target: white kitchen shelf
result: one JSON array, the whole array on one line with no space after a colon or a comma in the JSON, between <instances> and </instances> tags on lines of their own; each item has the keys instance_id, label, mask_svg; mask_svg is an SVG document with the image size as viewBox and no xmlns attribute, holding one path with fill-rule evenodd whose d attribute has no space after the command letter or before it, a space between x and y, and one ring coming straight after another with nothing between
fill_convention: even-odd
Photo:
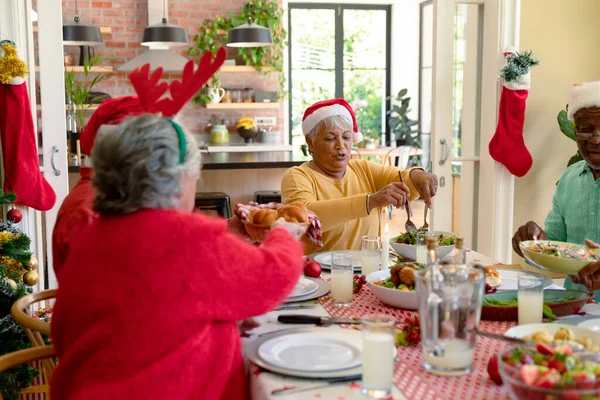
<instances>
[{"instance_id":1,"label":"white kitchen shelf","mask_svg":"<svg viewBox=\"0 0 600 400\"><path fill-rule=\"evenodd\" d=\"M238 109L242 110L253 109L279 109L280 105L281 104L277 102L263 103L251 102L253 103L227 103L207 104L204 106L208 109L219 110L234 110Z\"/></svg>"},{"instance_id":2,"label":"white kitchen shelf","mask_svg":"<svg viewBox=\"0 0 600 400\"><path fill-rule=\"evenodd\" d=\"M98 67L93 67L90 69L90 73L110 73L114 72L114 68L110 66L96 66ZM84 67L82 66L65 66L65 71L69 72L73 71L74 72L83 73L84 71ZM35 69L36 72L39 72L39 66L36 66Z\"/></svg>"},{"instance_id":3,"label":"white kitchen shelf","mask_svg":"<svg viewBox=\"0 0 600 400\"><path fill-rule=\"evenodd\" d=\"M220 68L219 72L235 72L239 73L244 72L267 72L272 71L272 68L268 67L263 68L261 71L257 71L255 67L254 66L242 65L224 65Z\"/></svg>"},{"instance_id":4,"label":"white kitchen shelf","mask_svg":"<svg viewBox=\"0 0 600 400\"><path fill-rule=\"evenodd\" d=\"M99 104L91 104L87 106L87 110L89 111L92 110L96 110L99 106ZM41 105L37 104L39 105L36 105L36 110L41 110ZM79 109L82 107L76 107ZM66 109L66 106L65 107Z\"/></svg>"}]
</instances>

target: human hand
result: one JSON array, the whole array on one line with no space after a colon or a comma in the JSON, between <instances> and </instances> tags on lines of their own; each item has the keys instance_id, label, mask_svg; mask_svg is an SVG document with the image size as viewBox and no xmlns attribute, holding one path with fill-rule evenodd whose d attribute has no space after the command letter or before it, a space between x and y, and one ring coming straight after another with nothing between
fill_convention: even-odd
<instances>
[{"instance_id":1,"label":"human hand","mask_svg":"<svg viewBox=\"0 0 600 400\"><path fill-rule=\"evenodd\" d=\"M250 331L260 326L260 325L257 321L252 318L244 320L238 322L238 328L241 336L244 337L249 337L248 331Z\"/></svg>"},{"instance_id":2,"label":"human hand","mask_svg":"<svg viewBox=\"0 0 600 400\"><path fill-rule=\"evenodd\" d=\"M227 230L231 233L244 237L248 237L246 230L243 223L242 222L237 216L234 216L228 220L228 223Z\"/></svg>"},{"instance_id":3,"label":"human hand","mask_svg":"<svg viewBox=\"0 0 600 400\"><path fill-rule=\"evenodd\" d=\"M584 285L588 290L592 291L600 289L600 261L596 261L587 265L582 269L577 273L579 274L570 277L573 282ZM593 249L600 248L600 244L599 244L588 239L584 239L587 247Z\"/></svg>"},{"instance_id":4,"label":"human hand","mask_svg":"<svg viewBox=\"0 0 600 400\"><path fill-rule=\"evenodd\" d=\"M393 182L370 196L369 206L372 210L378 207L384 207L390 205L390 204L397 208L403 207L411 191L406 184L399 182Z\"/></svg>"},{"instance_id":5,"label":"human hand","mask_svg":"<svg viewBox=\"0 0 600 400\"><path fill-rule=\"evenodd\" d=\"M427 206L431 208L432 204L432 198L436 193L438 185L438 179L436 175L427 172L421 169L413 169L410 173L410 178L412 183Z\"/></svg>"},{"instance_id":6,"label":"human hand","mask_svg":"<svg viewBox=\"0 0 600 400\"><path fill-rule=\"evenodd\" d=\"M520 248L519 243L522 241L537 239L544 240L548 239L547 235L534 221L530 221L521 226L514 235L512 239L512 243L513 249L519 256L523 257L523 254Z\"/></svg>"},{"instance_id":7,"label":"human hand","mask_svg":"<svg viewBox=\"0 0 600 400\"><path fill-rule=\"evenodd\" d=\"M271 229L281 228L285 230L298 240L305 234L308 228L308 224L303 224L287 222L282 216L271 225Z\"/></svg>"}]
</instances>

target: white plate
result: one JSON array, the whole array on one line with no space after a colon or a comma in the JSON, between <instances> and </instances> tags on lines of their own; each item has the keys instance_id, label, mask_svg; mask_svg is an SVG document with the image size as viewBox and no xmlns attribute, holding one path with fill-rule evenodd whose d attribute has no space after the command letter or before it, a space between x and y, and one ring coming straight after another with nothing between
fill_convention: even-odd
<instances>
[{"instance_id":1,"label":"white plate","mask_svg":"<svg viewBox=\"0 0 600 400\"><path fill-rule=\"evenodd\" d=\"M335 371L321 371L308 372L295 370L273 366L263 361L258 354L258 350L262 344L271 339L276 337L298 333L307 333L330 331L342 333L350 337L354 337L358 340L362 341L362 333L356 330L344 329L336 327L320 328L311 327L311 328L286 329L261 335L254 340L245 342L243 349L247 358L256 365L275 373L294 377L322 379L335 378L356 377L360 379L362 372L362 365L352 368ZM394 347L394 357L397 351Z\"/></svg>"},{"instance_id":2,"label":"white plate","mask_svg":"<svg viewBox=\"0 0 600 400\"><path fill-rule=\"evenodd\" d=\"M316 291L305 295L293 297L289 297L283 302L286 303L299 302L311 300L316 299L325 295L330 292L330 285L325 281L321 279L317 278L313 278L305 277L307 279L312 281L316 283L318 287Z\"/></svg>"},{"instance_id":3,"label":"white plate","mask_svg":"<svg viewBox=\"0 0 600 400\"><path fill-rule=\"evenodd\" d=\"M596 318L594 319L590 319L582 322L577 325L578 327L587 329L591 330L595 332L600 332L600 318Z\"/></svg>"},{"instance_id":4,"label":"white plate","mask_svg":"<svg viewBox=\"0 0 600 400\"><path fill-rule=\"evenodd\" d=\"M561 328L567 328L571 330L575 336L575 339L590 338L593 345L600 346L600 332L596 332L592 330L577 326L553 323L548 324L540 323L538 324L527 324L514 327L505 332L505 336L509 337L522 338L527 335L530 335L538 331L547 331L553 335Z\"/></svg>"},{"instance_id":5,"label":"white plate","mask_svg":"<svg viewBox=\"0 0 600 400\"><path fill-rule=\"evenodd\" d=\"M272 366L307 372L318 372L335 371L357 367L362 364L361 354L362 350L362 342L360 336L348 336L343 332L339 333L331 330L311 333L297 333L276 337L265 342L258 348L258 354L264 361Z\"/></svg>"},{"instance_id":6,"label":"white plate","mask_svg":"<svg viewBox=\"0 0 600 400\"><path fill-rule=\"evenodd\" d=\"M305 296L313 293L317 291L318 285L316 282L306 278L307 277L301 277L301 278L292 292L288 298L293 298L301 296Z\"/></svg>"},{"instance_id":7,"label":"white plate","mask_svg":"<svg viewBox=\"0 0 600 400\"><path fill-rule=\"evenodd\" d=\"M321 265L322 269L327 270L331 270L331 257L334 251L327 252L317 253L312 256L313 260ZM353 262L354 272L361 272L361 250L351 250L347 252L352 253L353 258Z\"/></svg>"},{"instance_id":8,"label":"white plate","mask_svg":"<svg viewBox=\"0 0 600 400\"><path fill-rule=\"evenodd\" d=\"M514 270L502 269L502 265L498 265L496 268L500 275L502 280L502 284L496 289L500 291L505 291L518 290L518 275L521 273L527 271L518 271ZM543 278L542 285L545 288L552 285L553 281L549 278L544 276Z\"/></svg>"}]
</instances>

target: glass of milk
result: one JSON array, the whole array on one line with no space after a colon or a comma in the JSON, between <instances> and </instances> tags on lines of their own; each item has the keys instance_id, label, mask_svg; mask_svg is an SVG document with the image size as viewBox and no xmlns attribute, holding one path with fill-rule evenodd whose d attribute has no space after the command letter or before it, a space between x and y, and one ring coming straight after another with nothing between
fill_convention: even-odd
<instances>
[{"instance_id":1,"label":"glass of milk","mask_svg":"<svg viewBox=\"0 0 600 400\"><path fill-rule=\"evenodd\" d=\"M423 353L423 366L425 370L436 375L453 376L466 375L473 370L474 351L476 340L476 328L479 324L485 281L485 273L482 267L478 265L458 265L448 264L441 265L437 268L427 267L420 270L416 276L416 285L419 308L421 335L421 342Z\"/></svg>"},{"instance_id":2,"label":"glass of milk","mask_svg":"<svg viewBox=\"0 0 600 400\"><path fill-rule=\"evenodd\" d=\"M373 272L380 270L381 255L381 251L382 245L381 238L377 236L362 236L361 258L361 262L362 274L366 276Z\"/></svg>"},{"instance_id":3,"label":"glass of milk","mask_svg":"<svg viewBox=\"0 0 600 400\"><path fill-rule=\"evenodd\" d=\"M353 257L351 252L335 252L332 254L331 267L331 289L332 305L339 307L346 307L351 306L353 295Z\"/></svg>"},{"instance_id":4,"label":"glass of milk","mask_svg":"<svg viewBox=\"0 0 600 400\"><path fill-rule=\"evenodd\" d=\"M363 374L362 379L363 389L363 393L367 398L386 399L390 398L393 384L394 360L394 327L395 321L389 318L370 318L362 322L363 346L362 352L363 364Z\"/></svg>"},{"instance_id":5,"label":"glass of milk","mask_svg":"<svg viewBox=\"0 0 600 400\"><path fill-rule=\"evenodd\" d=\"M534 323L541 323L543 316L543 279L542 275L535 273L527 272L518 274L518 325Z\"/></svg>"}]
</instances>

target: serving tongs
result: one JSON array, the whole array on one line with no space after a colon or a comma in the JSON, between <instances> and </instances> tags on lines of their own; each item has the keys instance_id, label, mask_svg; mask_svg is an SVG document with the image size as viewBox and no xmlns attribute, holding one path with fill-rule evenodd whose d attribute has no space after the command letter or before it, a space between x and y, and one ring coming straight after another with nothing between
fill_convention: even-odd
<instances>
[{"instance_id":1,"label":"serving tongs","mask_svg":"<svg viewBox=\"0 0 600 400\"><path fill-rule=\"evenodd\" d=\"M404 207L407 213L407 220L405 224L405 227L406 231L412 233L417 231L417 228L415 224L411 221L412 211L408 198L407 196ZM402 176L402 171L398 171L401 184L402 183L404 183Z\"/></svg>"}]
</instances>

